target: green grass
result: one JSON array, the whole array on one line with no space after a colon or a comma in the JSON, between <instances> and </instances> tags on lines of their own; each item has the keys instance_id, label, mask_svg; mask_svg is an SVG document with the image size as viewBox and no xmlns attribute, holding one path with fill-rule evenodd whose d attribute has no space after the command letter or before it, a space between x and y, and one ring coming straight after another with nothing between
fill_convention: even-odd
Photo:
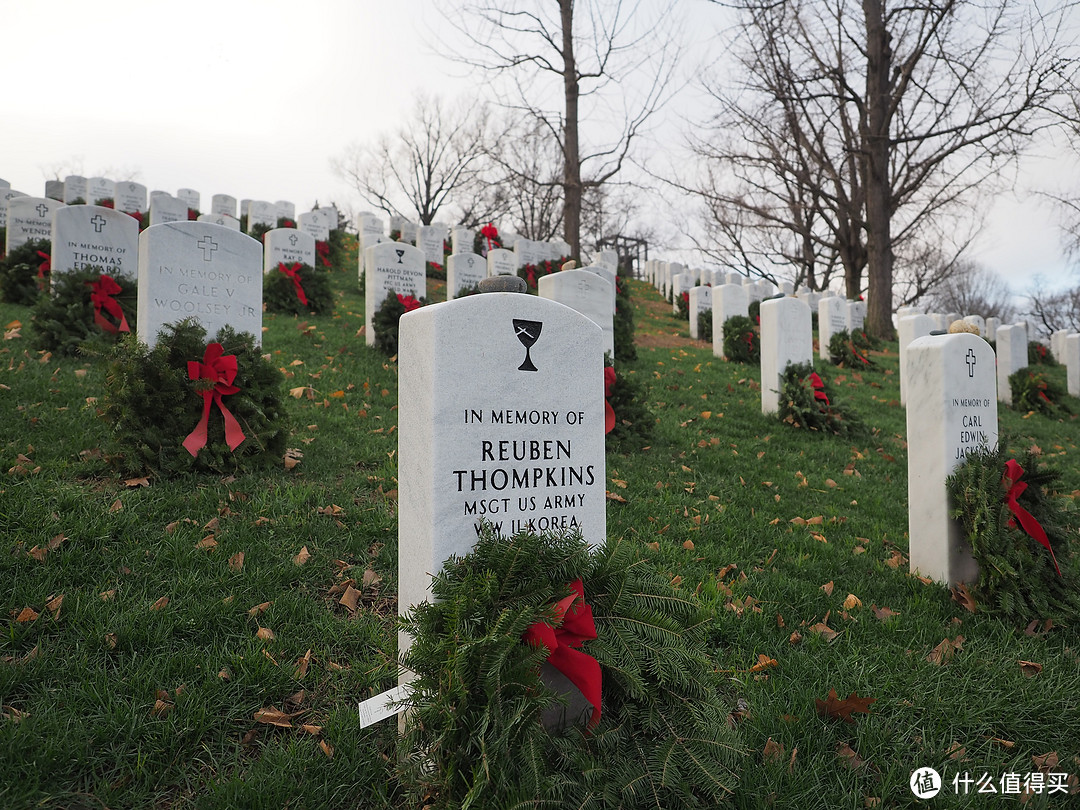
<instances>
[{"instance_id":1,"label":"green grass","mask_svg":"<svg viewBox=\"0 0 1080 810\"><path fill-rule=\"evenodd\" d=\"M0 530L6 553L0 562L6 623L0 643L0 807L402 807L389 765L395 731L393 721L358 730L355 703L391 685L395 677L397 367L362 343L363 304L350 271L335 275L336 315L306 319L266 315L263 345L287 376L285 387L312 390L288 401L299 467L233 478L195 477L127 488L100 456L109 428L94 415L106 381L96 358L45 359L21 336L0 345ZM1078 629L1061 627L1039 637L965 610L943 589L908 575L905 415L899 404L896 348L875 357L881 369L857 375L818 364L818 371L869 427L866 435L848 440L800 431L761 415L757 368L726 363L697 343L648 285L633 282L640 359L619 369L641 381L657 425L647 451L608 457L608 489L627 500L608 503L608 534L640 544L640 553L715 610L712 638L735 693L749 708L738 727L747 752L737 806L802 808L916 805L906 784L913 768L930 765L946 775L1033 771L1032 756L1056 751L1062 772L1080 773ZM1000 409L1001 427L1064 469L1064 494L1080 489L1076 422ZM848 725L819 718L814 704L831 690L876 698L869 714ZM291 729L258 723L253 715L267 706L294 713ZM936 644L963 635L962 647L941 667L926 660ZM355 614L337 602L348 578L364 594ZM20 319L29 335L29 309L0 304L0 323ZM1028 806L1066 806L1059 794L1037 798ZM1041 674L1025 677L1019 660L1042 663ZM763 756L768 739L785 748L782 757ZM827 617L832 641L809 629ZM760 654L778 665L750 673ZM871 605L897 612L884 622L875 617ZM16 621L27 606L41 615L34 621ZM58 619L45 605L63 594ZM303 566L293 562L303 546L312 556ZM865 763L850 768L846 745ZM256 637L260 627L274 631L273 641ZM949 807L952 785L935 801ZM844 610L848 593L863 604ZM296 669L310 649L308 673ZM823 518L804 527L791 520ZM217 547L198 547L211 534ZM248 609L270 602L256 617Z\"/></svg>"}]
</instances>

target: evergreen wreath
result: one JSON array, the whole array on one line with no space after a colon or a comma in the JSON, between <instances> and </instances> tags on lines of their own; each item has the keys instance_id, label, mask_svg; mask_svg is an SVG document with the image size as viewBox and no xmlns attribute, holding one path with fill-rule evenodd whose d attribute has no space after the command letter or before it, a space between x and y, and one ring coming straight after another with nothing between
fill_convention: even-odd
<instances>
[{"instance_id":1,"label":"evergreen wreath","mask_svg":"<svg viewBox=\"0 0 1080 810\"><path fill-rule=\"evenodd\" d=\"M781 376L781 383L779 416L782 421L795 427L844 436L863 432L863 426L858 417L841 406L827 389L822 379L814 370L811 363L789 364Z\"/></svg>"},{"instance_id":2,"label":"evergreen wreath","mask_svg":"<svg viewBox=\"0 0 1080 810\"><path fill-rule=\"evenodd\" d=\"M455 295L453 300L455 300L480 293L481 291L478 285L468 285L461 288Z\"/></svg>"},{"instance_id":3,"label":"evergreen wreath","mask_svg":"<svg viewBox=\"0 0 1080 810\"><path fill-rule=\"evenodd\" d=\"M1028 367L1018 370L1009 376L1008 381L1010 388L1013 408L1023 412L1034 412L1051 416L1072 412L1066 405L1067 390L1043 371L1035 371Z\"/></svg>"},{"instance_id":4,"label":"evergreen wreath","mask_svg":"<svg viewBox=\"0 0 1080 810\"><path fill-rule=\"evenodd\" d=\"M616 274L616 304L613 319L613 331L615 355L622 362L631 362L637 359L637 351L635 342L634 311L630 290L630 286L625 275Z\"/></svg>"},{"instance_id":5,"label":"evergreen wreath","mask_svg":"<svg viewBox=\"0 0 1080 810\"><path fill-rule=\"evenodd\" d=\"M518 269L517 275L526 280L529 292L536 292L538 289L538 282L540 278L560 271L562 265L550 260L544 260L537 264L530 264L524 265Z\"/></svg>"},{"instance_id":6,"label":"evergreen wreath","mask_svg":"<svg viewBox=\"0 0 1080 810\"><path fill-rule=\"evenodd\" d=\"M34 304L49 284L51 244L50 240L31 240L14 249L0 261L0 298L3 302L30 306Z\"/></svg>"},{"instance_id":7,"label":"evergreen wreath","mask_svg":"<svg viewBox=\"0 0 1080 810\"><path fill-rule=\"evenodd\" d=\"M689 321L689 292L683 292L677 295L675 302L677 309L676 317L681 321Z\"/></svg>"},{"instance_id":8,"label":"evergreen wreath","mask_svg":"<svg viewBox=\"0 0 1080 810\"><path fill-rule=\"evenodd\" d=\"M263 275L263 299L267 311L301 315L310 313L318 315L332 313L334 304L328 271L318 270L306 264L299 265L285 264L285 269L295 272L307 303L302 302L292 277L282 270L280 266Z\"/></svg>"},{"instance_id":9,"label":"evergreen wreath","mask_svg":"<svg viewBox=\"0 0 1080 810\"><path fill-rule=\"evenodd\" d=\"M870 344L864 333L860 331L851 334L846 329L832 334L828 346L829 354L834 364L854 371L867 370L876 370L877 366L869 357Z\"/></svg>"},{"instance_id":10,"label":"evergreen wreath","mask_svg":"<svg viewBox=\"0 0 1080 810\"><path fill-rule=\"evenodd\" d=\"M375 347L391 358L398 353L398 334L400 317L407 312L426 304L426 298L416 299L413 295L403 296L394 292L390 292L373 315L372 324L375 331Z\"/></svg>"},{"instance_id":11,"label":"evergreen wreath","mask_svg":"<svg viewBox=\"0 0 1080 810\"><path fill-rule=\"evenodd\" d=\"M93 299L95 288L103 284L118 291L107 296L120 308L129 330L134 333L137 313L137 282L120 274L112 275L99 266L75 271L53 274L51 295L41 295L34 306L31 317L34 347L65 356L101 353L118 340L125 332L115 330L122 327L120 318L114 314L112 305L106 304L97 311ZM112 329L102 325L102 320L112 325Z\"/></svg>"},{"instance_id":12,"label":"evergreen wreath","mask_svg":"<svg viewBox=\"0 0 1080 810\"><path fill-rule=\"evenodd\" d=\"M259 244L264 244L264 235L275 227L265 223L257 223L252 228L248 235L261 243Z\"/></svg>"},{"instance_id":13,"label":"evergreen wreath","mask_svg":"<svg viewBox=\"0 0 1080 810\"><path fill-rule=\"evenodd\" d=\"M426 264L426 277L445 281L447 277L445 266L442 264L428 261Z\"/></svg>"},{"instance_id":14,"label":"evergreen wreath","mask_svg":"<svg viewBox=\"0 0 1080 810\"><path fill-rule=\"evenodd\" d=\"M1065 507L1054 491L1062 476L1039 462L1030 448L1014 457L1023 474L1007 477L1009 458L1006 440L1002 439L996 448L978 448L945 481L950 499L950 516L959 522L979 568L979 576L971 591L981 609L1018 624L1049 618L1059 624L1074 624L1080 617L1080 583L1075 558L1074 538L1080 523L1076 511ZM1024 529L1025 519L1021 519L1010 503L1010 491L1017 506L1041 525L1053 554Z\"/></svg>"},{"instance_id":15,"label":"evergreen wreath","mask_svg":"<svg viewBox=\"0 0 1080 810\"><path fill-rule=\"evenodd\" d=\"M723 332L723 351L725 356L729 361L743 363L758 364L760 360L760 339L757 331L750 318L743 316L733 316L724 321Z\"/></svg>"},{"instance_id":16,"label":"evergreen wreath","mask_svg":"<svg viewBox=\"0 0 1080 810\"><path fill-rule=\"evenodd\" d=\"M615 381L606 397L607 402L615 413L615 425L611 431L606 434L606 447L609 451L625 453L637 451L651 442L656 419L646 406L646 394L644 388L635 375L620 374L617 368L605 357L605 366L615 368Z\"/></svg>"},{"instance_id":17,"label":"evergreen wreath","mask_svg":"<svg viewBox=\"0 0 1080 810\"><path fill-rule=\"evenodd\" d=\"M1042 343L1037 341L1029 341L1027 349L1028 361L1028 365L1043 365L1051 367L1055 367L1060 365L1059 359L1055 357L1049 347Z\"/></svg>"},{"instance_id":18,"label":"evergreen wreath","mask_svg":"<svg viewBox=\"0 0 1080 810\"><path fill-rule=\"evenodd\" d=\"M190 379L188 362L204 360L207 344L205 329L192 318L165 326L152 350L131 335L119 342L109 356L102 417L111 427L111 462L125 474L153 473L163 477L192 472L228 473L281 462L289 433L279 370L262 355L251 334L235 332L229 325L221 328L214 340L223 347L223 354L236 356L237 372L232 384L240 390L221 399L223 404L238 422L246 439L232 451L226 442L224 415L215 404L211 406L206 445L194 456L182 445L186 437L198 426L204 410L204 401L200 393L207 381Z\"/></svg>"},{"instance_id":19,"label":"evergreen wreath","mask_svg":"<svg viewBox=\"0 0 1080 810\"><path fill-rule=\"evenodd\" d=\"M760 324L760 307L762 302L759 300L749 302L748 307L748 318L755 324Z\"/></svg>"},{"instance_id":20,"label":"evergreen wreath","mask_svg":"<svg viewBox=\"0 0 1080 810\"><path fill-rule=\"evenodd\" d=\"M712 308L706 308L698 313L698 339L711 344L713 336L712 331Z\"/></svg>"},{"instance_id":21,"label":"evergreen wreath","mask_svg":"<svg viewBox=\"0 0 1080 810\"><path fill-rule=\"evenodd\" d=\"M710 619L693 597L676 591L643 561L634 559L627 543L613 540L592 554L580 536L520 534L509 540L485 527L473 551L463 558L451 558L433 581L433 601L413 606L402 626L415 638L402 663L417 674L406 699L411 708L400 761L405 787L428 808L588 807L593 808L712 808L733 796L741 754L726 721L729 709L724 680L705 644ZM562 700L542 681L538 671L548 651L522 642L526 629L539 620L556 625L552 604L570 593L569 583L580 578L586 603L591 605L597 636L580 649L599 663L602 674L602 710L598 725L589 731L575 724L561 731L546 731L541 716Z\"/></svg>"}]
</instances>

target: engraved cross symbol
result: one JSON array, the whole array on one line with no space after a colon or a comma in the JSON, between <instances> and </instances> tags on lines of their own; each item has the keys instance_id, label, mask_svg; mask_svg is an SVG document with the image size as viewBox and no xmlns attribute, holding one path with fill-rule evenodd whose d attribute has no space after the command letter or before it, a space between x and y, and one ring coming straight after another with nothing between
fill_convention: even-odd
<instances>
[{"instance_id":1,"label":"engraved cross symbol","mask_svg":"<svg viewBox=\"0 0 1080 810\"><path fill-rule=\"evenodd\" d=\"M397 254L398 258L398 263L402 265L402 258L405 252L401 249L396 249L395 252Z\"/></svg>"},{"instance_id":2,"label":"engraved cross symbol","mask_svg":"<svg viewBox=\"0 0 1080 810\"><path fill-rule=\"evenodd\" d=\"M39 203L39 205L34 209L38 212L39 217L44 218L47 213L48 213L49 209L47 205L43 203Z\"/></svg>"},{"instance_id":3,"label":"engraved cross symbol","mask_svg":"<svg viewBox=\"0 0 1080 810\"><path fill-rule=\"evenodd\" d=\"M966 364L967 362L969 378L974 377L974 369L976 362L976 357L972 349L969 349L965 358Z\"/></svg>"},{"instance_id":4,"label":"engraved cross symbol","mask_svg":"<svg viewBox=\"0 0 1080 810\"><path fill-rule=\"evenodd\" d=\"M204 254L204 261L208 262L211 261L212 253L218 249L218 245L214 242L210 236L206 236L197 243L197 247L203 250Z\"/></svg>"},{"instance_id":5,"label":"engraved cross symbol","mask_svg":"<svg viewBox=\"0 0 1080 810\"><path fill-rule=\"evenodd\" d=\"M106 223L106 221L100 214L96 214L90 221L93 226L96 233L101 233L102 230Z\"/></svg>"},{"instance_id":6,"label":"engraved cross symbol","mask_svg":"<svg viewBox=\"0 0 1080 810\"><path fill-rule=\"evenodd\" d=\"M294 234L289 237L289 239L290 245L294 247L296 246L298 239L298 235Z\"/></svg>"}]
</instances>

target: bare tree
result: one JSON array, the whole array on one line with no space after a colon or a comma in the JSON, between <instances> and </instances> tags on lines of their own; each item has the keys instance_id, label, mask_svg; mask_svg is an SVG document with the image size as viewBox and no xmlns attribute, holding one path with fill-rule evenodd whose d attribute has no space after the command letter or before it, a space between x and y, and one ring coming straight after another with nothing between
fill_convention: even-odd
<instances>
[{"instance_id":1,"label":"bare tree","mask_svg":"<svg viewBox=\"0 0 1080 810\"><path fill-rule=\"evenodd\" d=\"M445 105L440 99L421 96L416 97L410 118L392 133L385 133L373 142L352 145L345 155L332 161L333 169L354 187L365 201L390 215L414 216L427 226L453 205L457 196L469 202L471 216L477 217L479 175L482 169L487 126L485 109L472 104Z\"/></svg>"},{"instance_id":2,"label":"bare tree","mask_svg":"<svg viewBox=\"0 0 1080 810\"><path fill-rule=\"evenodd\" d=\"M467 46L459 50L459 61L505 78L503 105L526 115L549 133L560 149L563 233L576 258L580 258L583 201L588 191L608 183L622 170L635 141L665 98L679 50L669 32L674 16L674 1L651 13L643 0L510 0L471 2L447 5L446 21L463 36Z\"/></svg>"},{"instance_id":3,"label":"bare tree","mask_svg":"<svg viewBox=\"0 0 1080 810\"><path fill-rule=\"evenodd\" d=\"M958 312L964 315L978 315L984 318L996 317L1005 323L1014 322L1018 313L1012 291L1000 276L971 260L957 260L924 300L936 312Z\"/></svg>"},{"instance_id":4,"label":"bare tree","mask_svg":"<svg viewBox=\"0 0 1080 810\"><path fill-rule=\"evenodd\" d=\"M718 138L698 142L698 154L719 166L702 193L712 211L729 216L735 210L742 243L733 247L754 256L747 243L769 262L795 261L812 287L817 267L842 266L848 295L868 290L868 329L878 335L890 335L898 263L918 269L945 229L940 222L998 179L1040 129L1061 124L1059 103L1074 81L1076 66L1064 28L1069 2L1048 9L1019 0L916 0L902 3L885 0L734 0L742 15L742 81L712 91L720 106L714 126L738 125L742 140ZM962 233L944 266L961 253L971 235ZM748 241L749 228L764 229L767 237Z\"/></svg>"},{"instance_id":5,"label":"bare tree","mask_svg":"<svg viewBox=\"0 0 1080 810\"><path fill-rule=\"evenodd\" d=\"M1048 289L1043 280L1037 279L1029 296L1028 315L1049 334L1059 330L1080 331L1080 285L1074 285L1068 288L1056 291Z\"/></svg>"}]
</instances>

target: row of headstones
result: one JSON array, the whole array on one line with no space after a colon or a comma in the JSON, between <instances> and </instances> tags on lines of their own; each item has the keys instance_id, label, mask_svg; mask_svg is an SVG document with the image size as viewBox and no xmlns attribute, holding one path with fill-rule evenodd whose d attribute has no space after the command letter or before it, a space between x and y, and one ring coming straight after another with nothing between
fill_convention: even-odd
<instances>
[{"instance_id":1,"label":"row of headstones","mask_svg":"<svg viewBox=\"0 0 1080 810\"><path fill-rule=\"evenodd\" d=\"M365 333L368 346L375 343L374 313L389 295L412 296L418 299L428 297L426 265L430 260L421 248L404 242L378 241L361 251L360 277L365 279ZM556 301L573 309L591 320L602 329L605 349L614 358L614 317L616 297L616 268L605 263L578 269L567 269L541 277L538 282L538 297ZM447 260L447 300L455 300L463 290L478 286L485 278L502 275L517 275L517 268L512 251L494 248L484 257L470 252L454 253ZM610 256L600 256L604 262L610 261Z\"/></svg>"},{"instance_id":2,"label":"row of headstones","mask_svg":"<svg viewBox=\"0 0 1080 810\"><path fill-rule=\"evenodd\" d=\"M201 195L194 189L178 189L176 196L160 190L148 191L145 185L131 181L117 182L102 177L88 178L72 175L61 181L46 181L45 196L40 199L12 189L7 181L0 179L0 227L26 229L25 217L44 202L50 211L58 204L69 204L81 199L89 204L112 199L114 210L149 215L149 225L188 220L189 210L200 211ZM212 197L210 213L201 213L197 219L240 231L241 218L247 217L248 233L258 226L274 228L281 219L296 221L298 228L318 241L328 241L330 230L337 227L338 215L335 207L329 206L302 213L297 218L294 203L283 200L273 202L245 199L239 200L240 219L237 215L238 199L226 194L216 194ZM21 244L9 245L7 251ZM14 203L23 198L21 205Z\"/></svg>"}]
</instances>

